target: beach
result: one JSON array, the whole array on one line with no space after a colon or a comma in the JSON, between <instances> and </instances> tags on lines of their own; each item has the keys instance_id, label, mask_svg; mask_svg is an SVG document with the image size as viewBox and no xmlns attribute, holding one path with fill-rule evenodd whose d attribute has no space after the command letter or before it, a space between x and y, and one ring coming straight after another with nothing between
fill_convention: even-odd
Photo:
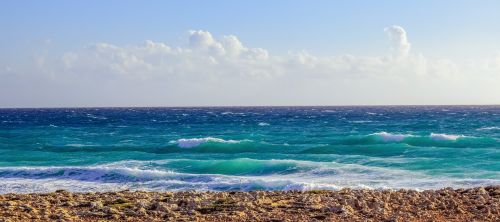
<instances>
[{"instance_id":1,"label":"beach","mask_svg":"<svg viewBox=\"0 0 500 222\"><path fill-rule=\"evenodd\" d=\"M412 190L391 190L343 189L335 191L318 190L302 191L267 191L233 192L188 191L176 192L157 192L135 191L76 193L60 190L50 193L16 194L0 194L0 221L97 221L101 220L118 221L500 221L500 185L467 189L459 189L445 188L437 190L416 191Z\"/></svg>"}]
</instances>

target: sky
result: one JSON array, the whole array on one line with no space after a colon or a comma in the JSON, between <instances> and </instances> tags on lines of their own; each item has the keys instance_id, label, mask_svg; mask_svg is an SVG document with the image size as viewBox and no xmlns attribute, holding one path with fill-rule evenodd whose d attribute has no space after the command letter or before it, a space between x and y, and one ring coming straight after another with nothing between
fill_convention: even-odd
<instances>
[{"instance_id":1,"label":"sky","mask_svg":"<svg viewBox=\"0 0 500 222\"><path fill-rule=\"evenodd\" d=\"M122 0L52 1L0 0L0 107L104 107L127 106L237 106L336 105L439 105L462 104L500 104L500 12L500 1L443 0L439 1L359 1L282 1L132 1Z\"/></svg>"}]
</instances>

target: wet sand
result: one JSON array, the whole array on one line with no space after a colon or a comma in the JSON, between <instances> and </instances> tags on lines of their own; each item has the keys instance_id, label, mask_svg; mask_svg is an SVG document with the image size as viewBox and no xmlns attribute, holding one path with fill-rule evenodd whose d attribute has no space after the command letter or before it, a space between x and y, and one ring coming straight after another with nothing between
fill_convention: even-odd
<instances>
[{"instance_id":1,"label":"wet sand","mask_svg":"<svg viewBox=\"0 0 500 222\"><path fill-rule=\"evenodd\" d=\"M198 192L194 191L178 192L160 192L128 191L97 193L73 193L61 190L52 193L38 194L0 194L0 221L161 221L500 221L500 186L492 186L469 189L445 189L425 191L403 190L358 190L344 189L337 191L264 191L242 192Z\"/></svg>"}]
</instances>

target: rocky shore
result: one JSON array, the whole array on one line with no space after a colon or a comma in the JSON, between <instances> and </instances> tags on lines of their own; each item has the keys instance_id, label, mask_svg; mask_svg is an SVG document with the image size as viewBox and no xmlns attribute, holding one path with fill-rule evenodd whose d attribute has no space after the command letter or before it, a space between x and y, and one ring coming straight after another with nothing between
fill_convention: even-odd
<instances>
[{"instance_id":1,"label":"rocky shore","mask_svg":"<svg viewBox=\"0 0 500 222\"><path fill-rule=\"evenodd\" d=\"M73 193L62 190L44 194L8 194L0 195L0 221L101 221L105 220L116 221L500 221L500 186L467 189L445 189L428 191L400 190L358 190L344 189L337 191L264 191L242 192L198 192L194 191L178 192L160 192L128 191L97 193Z\"/></svg>"}]
</instances>

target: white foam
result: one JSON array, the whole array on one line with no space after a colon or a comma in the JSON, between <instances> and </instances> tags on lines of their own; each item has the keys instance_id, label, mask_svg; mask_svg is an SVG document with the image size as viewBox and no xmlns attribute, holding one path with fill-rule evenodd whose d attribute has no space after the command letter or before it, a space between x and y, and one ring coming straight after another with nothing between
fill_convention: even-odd
<instances>
[{"instance_id":1,"label":"white foam","mask_svg":"<svg viewBox=\"0 0 500 222\"><path fill-rule=\"evenodd\" d=\"M437 189L445 187L452 187L456 188L493 185L500 184L500 179L472 179L441 176L436 177L422 172L363 165L359 164L350 164L331 162L321 162L290 160L257 160L255 161L286 162L292 162L297 164L315 166L311 169L291 174L277 174L262 176L249 176L210 174L198 174L178 173L162 170L144 169L153 162L159 164L169 160L157 160L153 161L123 161L110 164L84 167L1 167L0 193L50 192L59 189L64 189L75 192L110 191L127 189L136 190L166 191L189 190L242 190L246 191L258 189L271 190L303 190L326 189L334 190L343 188L396 189L404 188L409 189Z\"/></svg>"},{"instance_id":2,"label":"white foam","mask_svg":"<svg viewBox=\"0 0 500 222\"><path fill-rule=\"evenodd\" d=\"M261 122L257 125L262 126L269 126L270 124L265 122Z\"/></svg>"},{"instance_id":3,"label":"white foam","mask_svg":"<svg viewBox=\"0 0 500 222\"><path fill-rule=\"evenodd\" d=\"M242 141L234 140L226 140L218 138L212 137L205 137L203 138L193 138L185 139L183 138L176 141L177 145L182 148L190 148L195 147L207 142L226 143L238 143Z\"/></svg>"},{"instance_id":4,"label":"white foam","mask_svg":"<svg viewBox=\"0 0 500 222\"><path fill-rule=\"evenodd\" d=\"M369 123L374 121L366 120L355 120L353 121L348 121L351 123Z\"/></svg>"},{"instance_id":5,"label":"white foam","mask_svg":"<svg viewBox=\"0 0 500 222\"><path fill-rule=\"evenodd\" d=\"M482 127L475 130L481 131L492 130L500 130L500 127L493 126L491 127Z\"/></svg>"},{"instance_id":6,"label":"white foam","mask_svg":"<svg viewBox=\"0 0 500 222\"><path fill-rule=\"evenodd\" d=\"M457 140L457 139L465 137L466 136L460 135L444 134L435 133L431 133L430 136L431 139L439 141L446 140Z\"/></svg>"},{"instance_id":7,"label":"white foam","mask_svg":"<svg viewBox=\"0 0 500 222\"><path fill-rule=\"evenodd\" d=\"M3 177L10 178L39 179L53 178L86 181L106 181L125 182L132 178L135 180L148 180L161 178L170 176L176 173L169 171L150 169L142 169L132 166L124 166L123 163L118 163L111 165L105 165L81 167L74 167L70 166L64 167L4 167L0 168Z\"/></svg>"},{"instance_id":8,"label":"white foam","mask_svg":"<svg viewBox=\"0 0 500 222\"><path fill-rule=\"evenodd\" d=\"M89 118L102 120L106 120L107 118L103 116L97 116L89 113L85 115Z\"/></svg>"},{"instance_id":9,"label":"white foam","mask_svg":"<svg viewBox=\"0 0 500 222\"><path fill-rule=\"evenodd\" d=\"M224 115L233 115L246 116L246 113L240 112L236 112L226 111L219 114Z\"/></svg>"},{"instance_id":10,"label":"white foam","mask_svg":"<svg viewBox=\"0 0 500 222\"><path fill-rule=\"evenodd\" d=\"M420 139L420 136L411 135L411 134L390 133L384 131L382 132L381 132L370 134L372 136L376 136L380 139L385 142L400 142L409 137L419 137ZM474 138L470 136L458 135L451 134L435 133L431 133L428 138L429 138L436 141L453 141L462 138Z\"/></svg>"},{"instance_id":11,"label":"white foam","mask_svg":"<svg viewBox=\"0 0 500 222\"><path fill-rule=\"evenodd\" d=\"M381 132L377 133L374 133L369 135L373 135L378 137L384 141L385 142L399 142L403 140L408 137L410 137L413 135L405 134L396 134L385 132Z\"/></svg>"},{"instance_id":12,"label":"white foam","mask_svg":"<svg viewBox=\"0 0 500 222\"><path fill-rule=\"evenodd\" d=\"M69 143L71 144L67 144L64 146L75 147L90 147L97 146L92 144L87 144L73 143Z\"/></svg>"}]
</instances>

